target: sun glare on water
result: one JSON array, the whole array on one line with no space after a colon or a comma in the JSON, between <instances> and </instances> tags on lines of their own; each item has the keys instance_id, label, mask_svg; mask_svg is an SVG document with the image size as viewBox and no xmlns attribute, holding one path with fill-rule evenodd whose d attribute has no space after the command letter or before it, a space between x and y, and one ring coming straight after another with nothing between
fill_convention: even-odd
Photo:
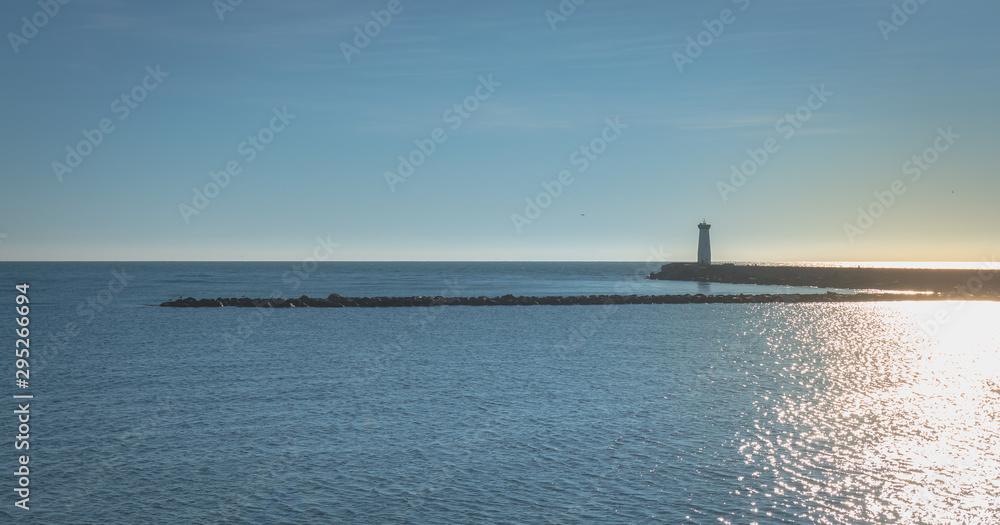
<instances>
[{"instance_id":1,"label":"sun glare on water","mask_svg":"<svg viewBox=\"0 0 1000 525\"><path fill-rule=\"evenodd\" d=\"M802 389L782 392L778 400L758 403L759 431L739 443L747 462L761 466L758 474L772 490L763 494L765 498L785 497L789 507L799 518L818 523L998 523L1000 519L1000 351L1000 303L987 302L853 304L837 310L804 311L799 326L769 337L766 351L776 371L798 379Z\"/></svg>"}]
</instances>

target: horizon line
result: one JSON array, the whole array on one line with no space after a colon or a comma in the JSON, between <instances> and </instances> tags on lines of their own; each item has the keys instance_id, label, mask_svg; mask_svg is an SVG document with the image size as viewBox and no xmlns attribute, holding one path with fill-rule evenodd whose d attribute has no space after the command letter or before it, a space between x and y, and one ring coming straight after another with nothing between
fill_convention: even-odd
<instances>
[{"instance_id":1,"label":"horizon line","mask_svg":"<svg viewBox=\"0 0 1000 525\"><path fill-rule=\"evenodd\" d=\"M696 260L663 260L659 261L641 260L600 259L579 260L535 259L388 259L381 260L371 259L339 259L315 261L319 263L355 262L374 263L493 263L497 262L530 263L644 263L660 262L664 264L673 263L686 263L697 264ZM123 259L60 259L0 260L0 263L113 263L136 262L163 263L188 263L231 262L235 263L302 262L311 258L302 259L297 259ZM990 260L927 260L898 260L727 260L713 261L711 265L734 264L788 264L792 263L807 264L829 263L846 264L898 264L902 263L939 264L953 264L957 263L974 264L1000 264Z\"/></svg>"}]
</instances>

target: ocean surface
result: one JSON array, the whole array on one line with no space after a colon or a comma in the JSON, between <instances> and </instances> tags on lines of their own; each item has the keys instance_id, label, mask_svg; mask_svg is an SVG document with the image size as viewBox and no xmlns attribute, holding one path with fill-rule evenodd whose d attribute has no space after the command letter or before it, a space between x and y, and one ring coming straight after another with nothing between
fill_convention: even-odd
<instances>
[{"instance_id":1,"label":"ocean surface","mask_svg":"<svg viewBox=\"0 0 1000 525\"><path fill-rule=\"evenodd\" d=\"M8 309L6 345L15 346L15 284L30 283L30 387L16 387L14 351L0 362L7 402L1 421L0 523L540 523L759 523L1000 523L1000 302L942 302L306 309L162 308L156 304L179 297L440 295L453 296L797 292L827 290L650 281L641 278L660 266L646 263L0 263L0 306ZM18 429L15 394L33 394L30 404L30 511L17 507Z\"/></svg>"}]
</instances>

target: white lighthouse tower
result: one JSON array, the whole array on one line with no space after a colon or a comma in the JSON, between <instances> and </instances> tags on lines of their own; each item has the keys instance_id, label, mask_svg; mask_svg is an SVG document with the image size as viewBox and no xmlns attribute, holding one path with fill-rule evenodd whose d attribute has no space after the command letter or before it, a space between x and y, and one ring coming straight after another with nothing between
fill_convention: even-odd
<instances>
[{"instance_id":1,"label":"white lighthouse tower","mask_svg":"<svg viewBox=\"0 0 1000 525\"><path fill-rule=\"evenodd\" d=\"M704 221L698 225L700 232L699 236L698 257L698 265L708 266L711 265L711 251L709 230L711 225Z\"/></svg>"}]
</instances>

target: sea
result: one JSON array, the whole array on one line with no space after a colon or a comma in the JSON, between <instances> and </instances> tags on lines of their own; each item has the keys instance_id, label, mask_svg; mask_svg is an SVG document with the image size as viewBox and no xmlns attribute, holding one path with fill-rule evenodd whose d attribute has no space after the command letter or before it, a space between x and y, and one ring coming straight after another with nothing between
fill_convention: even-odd
<instances>
[{"instance_id":1,"label":"sea","mask_svg":"<svg viewBox=\"0 0 1000 525\"><path fill-rule=\"evenodd\" d=\"M784 304L721 304L379 308L163 308L159 303L183 297L454 296L823 292L827 289L653 281L644 279L659 263L429 262L170 262L0 263L0 308L7 312L1 373L6 400L0 423L0 523L77 524L300 524L466 523L531 524L729 524L1000 523L1000 303L975 301ZM17 362L18 330L26 316L30 353Z\"/></svg>"}]
</instances>

